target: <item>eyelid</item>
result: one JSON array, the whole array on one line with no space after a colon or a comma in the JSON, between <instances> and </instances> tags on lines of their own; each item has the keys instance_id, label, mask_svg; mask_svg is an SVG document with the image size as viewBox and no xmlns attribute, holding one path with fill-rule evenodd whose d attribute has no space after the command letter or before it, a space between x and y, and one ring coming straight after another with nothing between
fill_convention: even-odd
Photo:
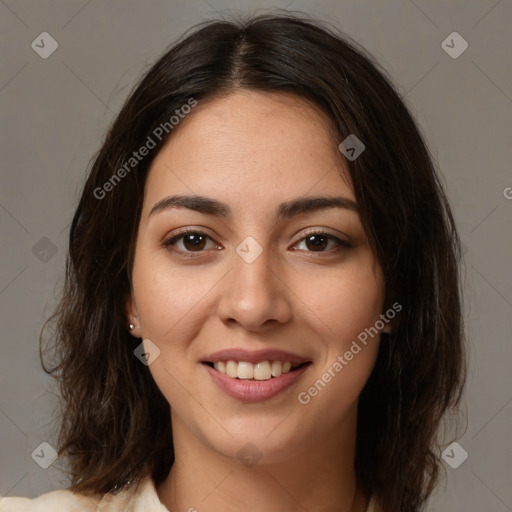
<instances>
[{"instance_id":1,"label":"eyelid","mask_svg":"<svg viewBox=\"0 0 512 512\"><path fill-rule=\"evenodd\" d=\"M347 246L352 245L344 238L350 238L342 232L337 232L336 234L332 233L332 230L333 229L321 226L316 227L308 228L304 231L301 231L301 237L295 243L301 241L306 237L310 235L323 235L332 239L338 240L340 242L347 245Z\"/></svg>"},{"instance_id":2,"label":"eyelid","mask_svg":"<svg viewBox=\"0 0 512 512\"><path fill-rule=\"evenodd\" d=\"M185 227L187 228L182 228L175 232L171 235L164 238L161 244L166 250L173 251L178 253L183 254L187 257L196 257L207 251L204 250L200 251L185 251L181 249L176 249L173 245L174 243L188 234L195 234L203 236L213 242L217 245L219 245L214 238L207 233L203 227L199 228L189 227Z\"/></svg>"},{"instance_id":3,"label":"eyelid","mask_svg":"<svg viewBox=\"0 0 512 512\"><path fill-rule=\"evenodd\" d=\"M338 254L342 251L353 248L353 245L343 238L340 237L331 233L324 228L311 228L308 232L302 233L300 238L291 246L293 247L304 242L307 237L313 235L320 236L334 242L336 246L328 250L320 251L305 250L304 252L309 255L322 257L322 256L326 257Z\"/></svg>"},{"instance_id":4,"label":"eyelid","mask_svg":"<svg viewBox=\"0 0 512 512\"><path fill-rule=\"evenodd\" d=\"M179 230L163 240L161 244L165 249L183 254L186 257L199 257L207 250L193 251L185 251L181 249L177 249L172 245L178 240L189 233L203 236L218 245L220 244L202 228L187 227ZM301 237L292 244L292 248L301 242L303 242L306 237L314 235L323 236L335 242L337 246L333 249L325 251L306 251L304 252L315 254L332 254L344 249L348 249L354 246L346 240L329 232L329 228L321 227L312 227L301 233Z\"/></svg>"}]
</instances>

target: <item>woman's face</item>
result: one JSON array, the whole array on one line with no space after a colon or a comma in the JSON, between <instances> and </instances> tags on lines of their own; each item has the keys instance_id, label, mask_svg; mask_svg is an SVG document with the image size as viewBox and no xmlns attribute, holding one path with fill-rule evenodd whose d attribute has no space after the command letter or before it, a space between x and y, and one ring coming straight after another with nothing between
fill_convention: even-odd
<instances>
[{"instance_id":1,"label":"woman's face","mask_svg":"<svg viewBox=\"0 0 512 512\"><path fill-rule=\"evenodd\" d=\"M334 436L354 419L358 397L372 370L378 350L379 336L368 337L364 345L357 336L380 319L385 291L382 276L362 227L349 178L338 151L327 130L327 118L304 100L290 95L242 91L197 107L176 128L153 162L148 175L133 268L133 295L128 304L129 320L136 325L132 335L145 339L145 349L154 359L148 368L171 407L174 436L188 435L228 456L237 457L252 443L266 462L283 460ZM172 203L171 196L202 196L206 200ZM310 198L342 198L337 205L308 202ZM183 229L193 232L183 236Z\"/></svg>"}]
</instances>

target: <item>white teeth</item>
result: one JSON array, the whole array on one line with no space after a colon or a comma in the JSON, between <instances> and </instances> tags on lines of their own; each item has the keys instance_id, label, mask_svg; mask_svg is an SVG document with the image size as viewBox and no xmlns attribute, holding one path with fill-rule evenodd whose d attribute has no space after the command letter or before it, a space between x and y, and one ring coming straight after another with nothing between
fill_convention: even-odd
<instances>
[{"instance_id":1,"label":"white teeth","mask_svg":"<svg viewBox=\"0 0 512 512\"><path fill-rule=\"evenodd\" d=\"M271 369L271 373L273 377L277 377L282 374L282 365L281 361L273 361L272 364Z\"/></svg>"},{"instance_id":2,"label":"white teeth","mask_svg":"<svg viewBox=\"0 0 512 512\"><path fill-rule=\"evenodd\" d=\"M254 366L252 363L248 362L239 362L238 365L237 377L240 379L252 379L254 376Z\"/></svg>"},{"instance_id":3,"label":"white teeth","mask_svg":"<svg viewBox=\"0 0 512 512\"><path fill-rule=\"evenodd\" d=\"M231 361L227 361L226 366L226 375L230 377L235 378L237 377L238 365L235 361L229 360Z\"/></svg>"},{"instance_id":4,"label":"white teeth","mask_svg":"<svg viewBox=\"0 0 512 512\"><path fill-rule=\"evenodd\" d=\"M271 378L271 369L270 364L268 361L264 361L254 365L254 372L253 372L255 381L256 380L267 380Z\"/></svg>"},{"instance_id":5,"label":"white teeth","mask_svg":"<svg viewBox=\"0 0 512 512\"><path fill-rule=\"evenodd\" d=\"M218 361L214 363L214 368L221 373L230 377L244 380L248 380L252 379L262 381L277 377L288 372L293 368L299 367L299 363L292 363L289 361L262 361L255 364L243 361L239 362L232 360L226 361Z\"/></svg>"}]
</instances>

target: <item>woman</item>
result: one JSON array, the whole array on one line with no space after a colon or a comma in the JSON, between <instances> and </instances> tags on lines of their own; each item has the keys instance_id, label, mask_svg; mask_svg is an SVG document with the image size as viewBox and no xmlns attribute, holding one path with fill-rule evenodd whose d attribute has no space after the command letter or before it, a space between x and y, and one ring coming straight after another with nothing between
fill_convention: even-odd
<instances>
[{"instance_id":1,"label":"woman","mask_svg":"<svg viewBox=\"0 0 512 512\"><path fill-rule=\"evenodd\" d=\"M409 112L378 65L352 42L318 22L289 15L262 15L243 20L207 22L176 43L145 75L116 118L91 169L72 223L64 296L51 320L55 321L54 363L44 368L59 379L63 403L59 453L69 463L71 487L35 499L5 498L1 504L1 512L47 510L196 510L393 512L421 510L437 481L440 464L437 434L444 413L459 403L464 381L463 333L458 274L459 242L450 209L425 144Z\"/></svg>"}]
</instances>

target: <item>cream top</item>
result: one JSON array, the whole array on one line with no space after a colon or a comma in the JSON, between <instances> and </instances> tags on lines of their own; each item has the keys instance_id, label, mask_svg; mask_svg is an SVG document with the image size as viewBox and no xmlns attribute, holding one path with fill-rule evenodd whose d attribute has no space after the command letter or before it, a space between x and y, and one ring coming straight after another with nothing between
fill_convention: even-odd
<instances>
[{"instance_id":1,"label":"cream top","mask_svg":"<svg viewBox=\"0 0 512 512\"><path fill-rule=\"evenodd\" d=\"M152 478L147 476L136 486L129 487L115 495L107 494L97 497L89 497L82 494L75 494L68 490L57 490L42 495L34 499L15 497L0 498L0 512L124 512L169 512L167 508L160 502ZM372 496L366 512L379 512ZM187 512L194 512L195 508L191 506Z\"/></svg>"}]
</instances>

